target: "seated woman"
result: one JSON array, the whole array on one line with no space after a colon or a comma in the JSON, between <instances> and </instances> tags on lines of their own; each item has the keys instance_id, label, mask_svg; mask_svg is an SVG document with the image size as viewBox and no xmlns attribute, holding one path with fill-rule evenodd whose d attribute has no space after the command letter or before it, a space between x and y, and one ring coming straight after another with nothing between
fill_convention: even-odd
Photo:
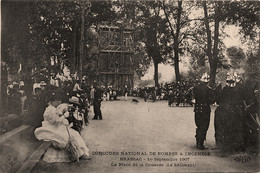
<instances>
[{"instance_id":1,"label":"seated woman","mask_svg":"<svg viewBox=\"0 0 260 173\"><path fill-rule=\"evenodd\" d=\"M73 129L69 127L69 123L65 116L69 114L59 115L59 110L56 109L61 102L61 95L57 92L52 92L49 98L49 105L46 109L43 115L44 119L42 123L42 127L36 129L34 133L38 140L49 141L52 143L52 147L47 150L44 156L43 160L47 162L66 162L75 161L75 160L79 161L79 158L84 159L89 159L89 150L86 145L79 133Z\"/></svg>"}]
</instances>

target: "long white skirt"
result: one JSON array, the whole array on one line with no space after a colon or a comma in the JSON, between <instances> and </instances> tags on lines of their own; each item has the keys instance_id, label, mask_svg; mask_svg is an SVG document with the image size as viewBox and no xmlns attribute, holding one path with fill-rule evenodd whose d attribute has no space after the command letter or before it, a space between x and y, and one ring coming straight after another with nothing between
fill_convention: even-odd
<instances>
[{"instance_id":1,"label":"long white skirt","mask_svg":"<svg viewBox=\"0 0 260 173\"><path fill-rule=\"evenodd\" d=\"M53 147L57 149L56 150L52 148L53 149L48 149L44 156L44 160L48 162L68 162L68 153L66 150L69 144L70 141L74 144L76 152L79 157L85 154L85 155L89 156L89 150L86 145L83 139L78 132L71 128L68 128L69 132L67 131L66 126L62 125L56 126L49 125L51 126L44 126L36 129L34 133L35 133L36 138L39 140L47 141L51 141L53 145Z\"/></svg>"}]
</instances>

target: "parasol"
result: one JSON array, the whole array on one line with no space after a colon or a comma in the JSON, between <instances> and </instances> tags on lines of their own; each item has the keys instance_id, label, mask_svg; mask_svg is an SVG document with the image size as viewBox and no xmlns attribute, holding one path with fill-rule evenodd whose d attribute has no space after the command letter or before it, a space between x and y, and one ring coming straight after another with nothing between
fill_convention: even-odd
<instances>
[{"instance_id":1,"label":"parasol","mask_svg":"<svg viewBox=\"0 0 260 173\"><path fill-rule=\"evenodd\" d=\"M79 156L76 150L76 148L77 148L75 144L71 138L71 137L68 127L66 127L69 137L68 146L67 145L67 150L71 153L73 160L76 159L77 161L78 163L79 161Z\"/></svg>"}]
</instances>

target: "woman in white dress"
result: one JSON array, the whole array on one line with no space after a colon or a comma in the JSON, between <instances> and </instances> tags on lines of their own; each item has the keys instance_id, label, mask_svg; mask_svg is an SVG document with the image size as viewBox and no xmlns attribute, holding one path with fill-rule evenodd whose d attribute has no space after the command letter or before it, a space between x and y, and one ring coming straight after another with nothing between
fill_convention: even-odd
<instances>
[{"instance_id":1,"label":"woman in white dress","mask_svg":"<svg viewBox=\"0 0 260 173\"><path fill-rule=\"evenodd\" d=\"M44 119L42 123L42 127L36 129L34 133L37 139L45 141L50 141L55 149L52 148L44 154L48 158L43 160L50 162L65 162L72 161L68 155L69 153L65 150L67 150L69 145L72 146L74 151L78 157L73 159L79 160L77 158L84 159L89 159L89 150L86 145L79 133L73 129L69 127L68 121L65 116L69 115L63 111L63 113L57 108L61 103L61 99L60 95L56 93L51 94L49 105L46 109L43 115ZM58 148L55 153L54 150ZM62 151L62 154L58 151ZM61 157L67 157L65 158L59 158Z\"/></svg>"}]
</instances>

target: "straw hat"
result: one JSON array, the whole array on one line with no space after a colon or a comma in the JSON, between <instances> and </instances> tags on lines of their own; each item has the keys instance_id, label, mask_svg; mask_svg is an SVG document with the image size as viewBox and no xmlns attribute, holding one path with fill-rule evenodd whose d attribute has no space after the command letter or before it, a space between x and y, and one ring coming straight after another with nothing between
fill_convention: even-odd
<instances>
[{"instance_id":1,"label":"straw hat","mask_svg":"<svg viewBox=\"0 0 260 173\"><path fill-rule=\"evenodd\" d=\"M48 85L44 82L46 81L41 81L40 84L42 86Z\"/></svg>"},{"instance_id":2,"label":"straw hat","mask_svg":"<svg viewBox=\"0 0 260 173\"><path fill-rule=\"evenodd\" d=\"M75 96L72 96L69 100L69 102L75 104L80 105L79 100L79 98Z\"/></svg>"}]
</instances>

